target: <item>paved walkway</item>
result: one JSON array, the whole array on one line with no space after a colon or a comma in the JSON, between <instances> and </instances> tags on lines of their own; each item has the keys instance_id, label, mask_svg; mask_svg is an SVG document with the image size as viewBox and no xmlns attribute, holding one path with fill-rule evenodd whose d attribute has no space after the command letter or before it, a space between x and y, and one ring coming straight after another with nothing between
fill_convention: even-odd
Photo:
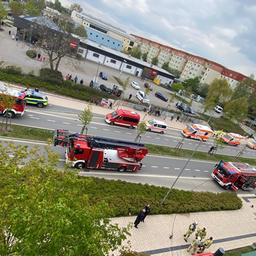
<instances>
[{"instance_id":1,"label":"paved walkway","mask_svg":"<svg viewBox=\"0 0 256 256\"><path fill-rule=\"evenodd\" d=\"M243 206L242 209L234 211L202 212L197 213L164 215L150 215L145 219L145 223L140 223L137 229L132 227L130 240L131 244L131 249L138 252L144 252L150 255L165 256L183 256L190 255L185 249L190 245L184 241L183 236L189 226L193 221L197 221L200 227L206 227L207 231L207 237L211 235L214 239L214 244L206 251L210 252L214 252L221 247L228 250L250 245L254 242L256 242L256 196L248 195L242 195ZM113 222L118 224L122 227L134 222L135 218L134 216L130 217L113 218ZM169 238L173 228L173 238L169 240ZM254 208L250 207L254 204Z\"/></svg>"}]
</instances>

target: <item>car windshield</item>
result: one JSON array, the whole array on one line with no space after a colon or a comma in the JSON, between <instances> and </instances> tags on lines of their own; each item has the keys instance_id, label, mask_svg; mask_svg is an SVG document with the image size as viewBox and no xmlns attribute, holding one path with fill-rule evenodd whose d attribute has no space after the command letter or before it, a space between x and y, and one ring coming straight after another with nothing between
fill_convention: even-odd
<instances>
[{"instance_id":1,"label":"car windshield","mask_svg":"<svg viewBox=\"0 0 256 256\"><path fill-rule=\"evenodd\" d=\"M234 138L231 136L227 134L223 136L223 137L229 141L233 140Z\"/></svg>"},{"instance_id":2,"label":"car windshield","mask_svg":"<svg viewBox=\"0 0 256 256\"><path fill-rule=\"evenodd\" d=\"M112 112L111 114L113 118L116 118L118 115L116 111Z\"/></svg>"},{"instance_id":3,"label":"car windshield","mask_svg":"<svg viewBox=\"0 0 256 256\"><path fill-rule=\"evenodd\" d=\"M233 174L227 169L225 167L223 162L222 162L220 163L219 163L217 167L219 171L219 173L225 177L228 177Z\"/></svg>"},{"instance_id":4,"label":"car windshield","mask_svg":"<svg viewBox=\"0 0 256 256\"><path fill-rule=\"evenodd\" d=\"M195 133L197 131L195 129L190 126L188 126L187 129L189 133Z\"/></svg>"},{"instance_id":5,"label":"car windshield","mask_svg":"<svg viewBox=\"0 0 256 256\"><path fill-rule=\"evenodd\" d=\"M150 125L154 125L154 121L153 120L149 120L148 122Z\"/></svg>"}]
</instances>

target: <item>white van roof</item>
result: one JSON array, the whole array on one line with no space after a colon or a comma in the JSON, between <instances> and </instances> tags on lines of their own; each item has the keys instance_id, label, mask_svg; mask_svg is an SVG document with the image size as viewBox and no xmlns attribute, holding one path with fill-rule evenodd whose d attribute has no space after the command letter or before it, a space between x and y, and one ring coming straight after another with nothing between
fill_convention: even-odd
<instances>
[{"instance_id":1,"label":"white van roof","mask_svg":"<svg viewBox=\"0 0 256 256\"><path fill-rule=\"evenodd\" d=\"M150 120L153 121L155 123L162 125L168 126L167 125L165 122L159 120L153 119L154 120Z\"/></svg>"},{"instance_id":2,"label":"white van roof","mask_svg":"<svg viewBox=\"0 0 256 256\"><path fill-rule=\"evenodd\" d=\"M197 124L193 124L192 127L195 128L199 128L197 129L208 131L213 133L213 132L211 128L205 125Z\"/></svg>"}]
</instances>

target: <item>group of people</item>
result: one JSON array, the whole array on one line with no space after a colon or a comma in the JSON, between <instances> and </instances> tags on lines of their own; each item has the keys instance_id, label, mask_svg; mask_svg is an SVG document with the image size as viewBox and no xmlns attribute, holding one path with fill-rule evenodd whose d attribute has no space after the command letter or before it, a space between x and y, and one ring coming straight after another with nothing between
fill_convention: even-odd
<instances>
[{"instance_id":1,"label":"group of people","mask_svg":"<svg viewBox=\"0 0 256 256\"><path fill-rule=\"evenodd\" d=\"M140 222L144 222L144 221L146 217L150 212L150 206L148 203L138 214L135 220L134 225L135 229L136 227L137 229Z\"/></svg>"},{"instance_id":2,"label":"group of people","mask_svg":"<svg viewBox=\"0 0 256 256\"><path fill-rule=\"evenodd\" d=\"M207 234L206 229L205 227L201 228L198 227L198 223L197 222L193 222L195 223L190 224L188 229L186 233L184 234L184 238L185 242L188 242L188 238L194 233L195 233L195 236L187 250L187 251L192 253L192 254L205 252L204 251L204 250L209 248L212 245L213 241L213 237L206 238Z\"/></svg>"},{"instance_id":3,"label":"group of people","mask_svg":"<svg viewBox=\"0 0 256 256\"><path fill-rule=\"evenodd\" d=\"M78 83L78 76L76 75L73 79L72 74L68 74L65 76L65 80L69 80L75 82L73 83ZM82 78L79 83L81 84L79 85L83 85L84 82Z\"/></svg>"}]
</instances>

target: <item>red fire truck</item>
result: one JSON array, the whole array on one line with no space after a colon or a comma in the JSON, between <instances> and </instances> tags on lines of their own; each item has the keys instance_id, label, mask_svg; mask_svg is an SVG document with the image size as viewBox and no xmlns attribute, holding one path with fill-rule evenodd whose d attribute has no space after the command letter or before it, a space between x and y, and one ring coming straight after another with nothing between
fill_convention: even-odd
<instances>
[{"instance_id":1,"label":"red fire truck","mask_svg":"<svg viewBox=\"0 0 256 256\"><path fill-rule=\"evenodd\" d=\"M15 117L17 115L22 116L24 113L26 104L24 99L26 95L23 93L15 89L11 88L7 86L2 82L0 82L0 113L6 115L11 118ZM13 99L14 104L13 104L12 108L7 109L5 105L3 103L3 97L4 95L8 95L14 98Z\"/></svg>"},{"instance_id":2,"label":"red fire truck","mask_svg":"<svg viewBox=\"0 0 256 256\"><path fill-rule=\"evenodd\" d=\"M194 254L194 256L223 256L225 254L225 250L223 248L219 248L215 253L205 252L207 253L202 253Z\"/></svg>"},{"instance_id":3,"label":"red fire truck","mask_svg":"<svg viewBox=\"0 0 256 256\"><path fill-rule=\"evenodd\" d=\"M144 144L130 142L119 140L87 135L75 134L71 134L66 130L62 130L60 129L55 131L54 138L54 145L60 145L66 148L66 163L73 167L81 169L85 168L90 169L96 169L117 170L121 172L126 171L130 171L135 172L141 169L142 165L141 160L147 155L148 151L144 146Z\"/></svg>"},{"instance_id":4,"label":"red fire truck","mask_svg":"<svg viewBox=\"0 0 256 256\"><path fill-rule=\"evenodd\" d=\"M232 162L225 162L221 160L218 164L216 164L214 169L211 175L216 182L221 186L226 189L231 189L235 191L236 191L240 188L244 190L251 190L256 188L256 168L251 166L250 165L246 163Z\"/></svg>"}]
</instances>

